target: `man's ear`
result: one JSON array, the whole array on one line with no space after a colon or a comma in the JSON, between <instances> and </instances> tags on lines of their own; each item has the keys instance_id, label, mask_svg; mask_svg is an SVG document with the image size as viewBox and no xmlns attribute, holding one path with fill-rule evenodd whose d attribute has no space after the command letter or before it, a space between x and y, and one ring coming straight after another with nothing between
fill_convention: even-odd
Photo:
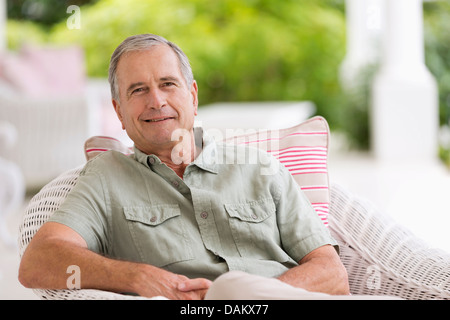
<instances>
[{"instance_id":1,"label":"man's ear","mask_svg":"<svg viewBox=\"0 0 450 320\"><path fill-rule=\"evenodd\" d=\"M125 127L123 121L123 116L122 118L120 103L117 101L113 99L112 98L112 103L114 107L116 113L122 125L122 129L125 130Z\"/></svg>"},{"instance_id":2,"label":"man's ear","mask_svg":"<svg viewBox=\"0 0 450 320\"><path fill-rule=\"evenodd\" d=\"M191 93L193 101L194 115L197 116L198 106L198 88L197 84L195 80L193 80L193 82L191 86Z\"/></svg>"}]
</instances>

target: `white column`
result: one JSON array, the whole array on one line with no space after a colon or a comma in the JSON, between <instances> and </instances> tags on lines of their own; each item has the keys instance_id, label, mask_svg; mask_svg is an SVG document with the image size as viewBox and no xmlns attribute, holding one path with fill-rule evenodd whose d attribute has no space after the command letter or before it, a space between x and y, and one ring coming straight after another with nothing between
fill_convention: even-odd
<instances>
[{"instance_id":1,"label":"white column","mask_svg":"<svg viewBox=\"0 0 450 320\"><path fill-rule=\"evenodd\" d=\"M2 52L6 51L7 47L6 27L7 19L7 5L6 0L0 0L0 52Z\"/></svg>"},{"instance_id":2,"label":"white column","mask_svg":"<svg viewBox=\"0 0 450 320\"><path fill-rule=\"evenodd\" d=\"M438 104L438 94L436 82L425 65L424 58L423 23L423 5L422 0L385 0L386 27L383 39L383 52L381 60L381 67L375 78L373 86L372 117L372 128L373 148L376 158L387 163L396 163L403 162L414 163L435 162L437 158Z\"/></svg>"},{"instance_id":3,"label":"white column","mask_svg":"<svg viewBox=\"0 0 450 320\"><path fill-rule=\"evenodd\" d=\"M381 34L383 27L383 21L382 10L383 0L346 0L346 55L340 67L340 76L343 87L347 89L355 85L361 71L367 66L377 62L380 54L379 45Z\"/></svg>"}]
</instances>

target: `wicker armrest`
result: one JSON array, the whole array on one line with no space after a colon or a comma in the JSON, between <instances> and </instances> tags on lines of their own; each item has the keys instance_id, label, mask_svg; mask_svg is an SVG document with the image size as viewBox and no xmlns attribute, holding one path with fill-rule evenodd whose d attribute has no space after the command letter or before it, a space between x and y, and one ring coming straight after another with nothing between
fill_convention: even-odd
<instances>
[{"instance_id":1,"label":"wicker armrest","mask_svg":"<svg viewBox=\"0 0 450 320\"><path fill-rule=\"evenodd\" d=\"M19 254L21 258L25 250L31 240L39 229L59 207L75 184L82 169L82 166L65 172L43 187L31 200L27 206L19 228Z\"/></svg>"},{"instance_id":2,"label":"wicker armrest","mask_svg":"<svg viewBox=\"0 0 450 320\"><path fill-rule=\"evenodd\" d=\"M47 300L167 300L163 297L157 297L149 298L132 295L126 295L112 292L93 289L69 290L52 290L34 289L33 292L42 299Z\"/></svg>"},{"instance_id":3,"label":"wicker armrest","mask_svg":"<svg viewBox=\"0 0 450 320\"><path fill-rule=\"evenodd\" d=\"M370 203L356 197L339 185L333 184L331 188L330 223L330 231L341 246L341 258L348 272L351 291L353 294L384 295L397 296L406 299L450 299L450 254L441 250L432 248L406 228L397 223L393 218L380 212Z\"/></svg>"}]
</instances>

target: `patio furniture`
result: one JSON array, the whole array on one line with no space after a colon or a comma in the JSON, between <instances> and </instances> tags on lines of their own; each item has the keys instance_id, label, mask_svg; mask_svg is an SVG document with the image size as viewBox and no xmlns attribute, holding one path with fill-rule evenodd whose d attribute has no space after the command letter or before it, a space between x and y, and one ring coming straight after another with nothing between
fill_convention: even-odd
<instances>
[{"instance_id":1,"label":"patio furniture","mask_svg":"<svg viewBox=\"0 0 450 320\"><path fill-rule=\"evenodd\" d=\"M27 189L41 188L43 185L63 172L83 163L83 157L73 146L82 145L90 135L91 117L89 98L86 93L83 51L78 47L55 48L24 46L19 52L1 52L0 57L0 119L8 122L16 128L17 134L17 143L7 150L0 150L0 156L18 165L24 177Z\"/></svg>"},{"instance_id":2,"label":"patio furniture","mask_svg":"<svg viewBox=\"0 0 450 320\"><path fill-rule=\"evenodd\" d=\"M0 241L11 248L15 248L17 244L14 238L8 230L7 220L8 216L17 210L23 202L25 195L25 186L22 172L16 163L6 160L0 156ZM16 130L9 122L0 121L0 150L7 150L16 144Z\"/></svg>"}]
</instances>

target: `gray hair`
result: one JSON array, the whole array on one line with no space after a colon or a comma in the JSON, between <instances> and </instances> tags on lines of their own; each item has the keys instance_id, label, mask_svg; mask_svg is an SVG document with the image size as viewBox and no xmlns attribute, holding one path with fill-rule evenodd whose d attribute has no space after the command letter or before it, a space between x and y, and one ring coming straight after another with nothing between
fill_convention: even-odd
<instances>
[{"instance_id":1,"label":"gray hair","mask_svg":"<svg viewBox=\"0 0 450 320\"><path fill-rule=\"evenodd\" d=\"M155 45L161 44L168 45L174 52L177 56L180 64L180 70L189 89L192 84L194 79L192 70L188 59L185 53L175 44L158 35L150 34L139 34L127 38L116 48L111 57L109 69L108 81L110 82L111 95L114 100L119 101L119 91L117 77L117 68L119 61L123 54L135 51L146 50Z\"/></svg>"}]
</instances>

